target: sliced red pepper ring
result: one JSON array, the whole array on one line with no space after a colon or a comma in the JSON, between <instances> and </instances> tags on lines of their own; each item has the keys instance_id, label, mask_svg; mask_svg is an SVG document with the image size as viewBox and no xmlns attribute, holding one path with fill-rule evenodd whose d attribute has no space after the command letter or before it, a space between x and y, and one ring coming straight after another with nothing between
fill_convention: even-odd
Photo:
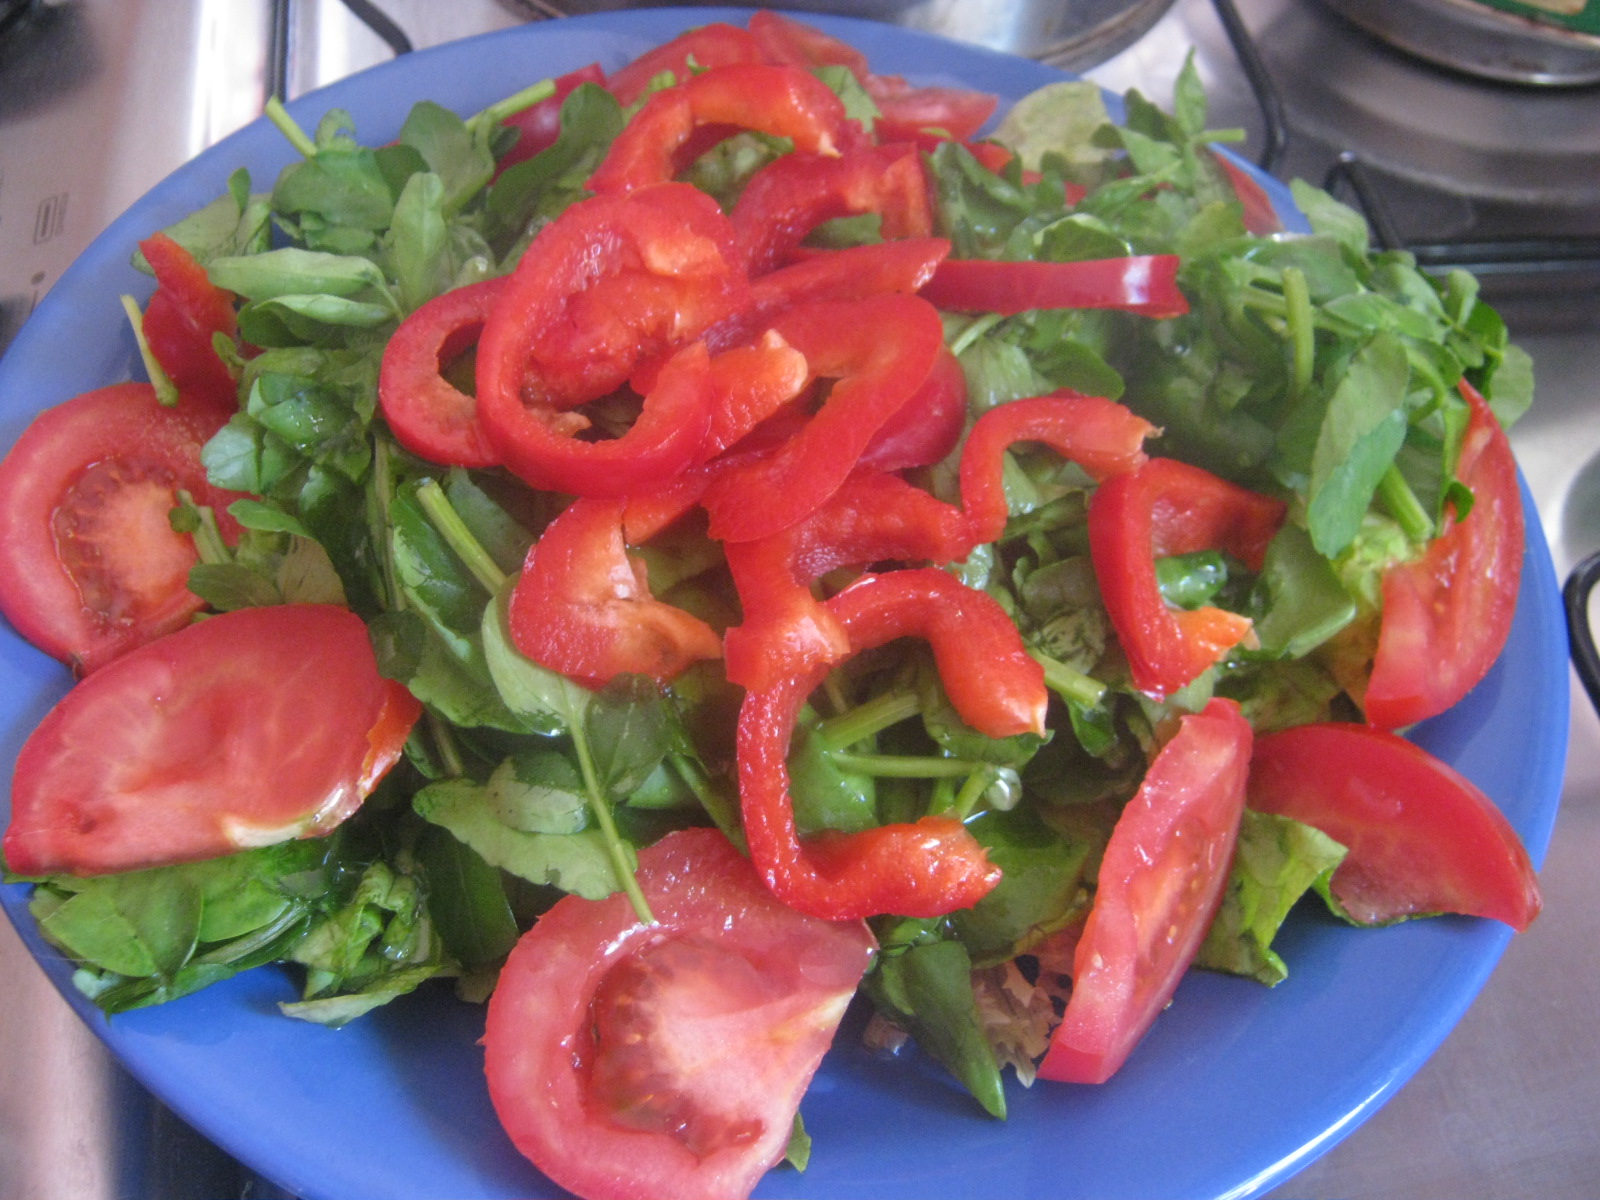
<instances>
[{"instance_id":1,"label":"sliced red pepper ring","mask_svg":"<svg viewBox=\"0 0 1600 1200\"><path fill-rule=\"evenodd\" d=\"M820 302L797 307L779 316L773 327L805 356L815 376L837 380L822 407L799 432L770 456L726 472L715 481L706 497L712 536L727 541L749 540L782 531L814 511L842 484L880 429L925 382L943 346L943 326L936 309L914 296L882 295L859 301Z\"/></svg>"},{"instance_id":2,"label":"sliced red pepper ring","mask_svg":"<svg viewBox=\"0 0 1600 1200\"><path fill-rule=\"evenodd\" d=\"M702 72L675 86L652 94L615 140L587 184L597 194L624 192L673 179L688 163L682 160L698 129L726 126L730 132L743 129L791 139L798 153L836 154L846 118L842 100L818 78L801 68L763 63L735 63Z\"/></svg>"},{"instance_id":3,"label":"sliced red pepper ring","mask_svg":"<svg viewBox=\"0 0 1600 1200\"><path fill-rule=\"evenodd\" d=\"M788 677L766 689L748 693L741 709L737 740L743 821L753 863L776 896L797 910L837 921L887 913L918 917L936 916L973 904L995 886L1000 875L976 840L955 817L939 816L847 834L828 833L801 843L795 824L786 763L791 735L802 705L829 670L821 666ZM865 577L827 602L834 617L843 625L853 650L862 651L902 636L921 636L929 640L952 703L968 722L991 737L1042 730L1047 699L1042 670L1023 648L1015 626L996 601L937 569L925 568Z\"/></svg>"},{"instance_id":4,"label":"sliced red pepper ring","mask_svg":"<svg viewBox=\"0 0 1600 1200\"><path fill-rule=\"evenodd\" d=\"M771 537L725 545L725 554L745 615L744 624L728 629L723 640L728 680L757 691L813 666L841 662L852 649L843 625L810 591L810 584L836 568L888 560L943 563L964 557L970 545L962 512L889 473L865 472L851 477L823 506L799 524Z\"/></svg>"},{"instance_id":5,"label":"sliced red pepper ring","mask_svg":"<svg viewBox=\"0 0 1600 1200\"><path fill-rule=\"evenodd\" d=\"M537 236L517 264L482 331L477 364L478 408L492 439L515 438L525 402L551 409L568 409L608 394L624 384L641 363L661 357L699 338L704 331L749 306L749 286L730 223L712 198L688 184L668 183L619 196L597 196L571 206Z\"/></svg>"},{"instance_id":6,"label":"sliced red pepper ring","mask_svg":"<svg viewBox=\"0 0 1600 1200\"><path fill-rule=\"evenodd\" d=\"M1116 309L1152 318L1170 318L1189 312L1188 301L1176 283L1180 259L1174 255L1146 255L1072 262L944 260L921 294L941 309L994 312L1009 315L1040 309Z\"/></svg>"},{"instance_id":7,"label":"sliced red pepper ring","mask_svg":"<svg viewBox=\"0 0 1600 1200\"><path fill-rule=\"evenodd\" d=\"M752 31L724 22L713 22L687 31L677 37L638 56L609 77L606 86L623 106L630 106L639 100L658 77L669 72L680 82L689 77L692 65L701 70L739 63L763 61L763 53Z\"/></svg>"},{"instance_id":8,"label":"sliced red pepper ring","mask_svg":"<svg viewBox=\"0 0 1600 1200\"><path fill-rule=\"evenodd\" d=\"M602 687L618 674L644 674L664 684L694 661L719 657L722 645L716 633L699 618L652 597L643 564L628 555L622 527L623 500L578 498L556 518L533 545L511 595L508 616L512 643L529 658L590 688Z\"/></svg>"},{"instance_id":9,"label":"sliced red pepper ring","mask_svg":"<svg viewBox=\"0 0 1600 1200\"><path fill-rule=\"evenodd\" d=\"M1165 696L1187 685L1251 633L1251 621L1246 617L1209 606L1190 611L1169 609L1160 593L1155 564L1156 558L1208 549L1222 549L1259 571L1267 548L1285 518L1284 502L1237 486L1202 469L1174 459L1153 458L1135 470L1106 479L1091 497L1088 516L1091 556L1106 609L1128 661L1134 685L1150 695Z\"/></svg>"},{"instance_id":10,"label":"sliced red pepper ring","mask_svg":"<svg viewBox=\"0 0 1600 1200\"><path fill-rule=\"evenodd\" d=\"M966 376L958 358L946 348L941 347L927 378L907 402L880 427L858 461L860 467L883 471L895 471L938 463L958 445L966 423L968 395Z\"/></svg>"},{"instance_id":11,"label":"sliced red pepper ring","mask_svg":"<svg viewBox=\"0 0 1600 1200\"><path fill-rule=\"evenodd\" d=\"M1458 477L1473 492L1474 504L1465 518L1454 520L1429 544L1421 559L1391 567L1382 577L1383 611L1374 665L1362 701L1368 721L1387 729L1401 728L1437 714L1454 705L1484 678L1505 645L1516 610L1525 537L1522 503L1515 461L1509 440L1484 398L1464 379L1459 389L1472 409L1457 468Z\"/></svg>"},{"instance_id":12,"label":"sliced red pepper ring","mask_svg":"<svg viewBox=\"0 0 1600 1200\"><path fill-rule=\"evenodd\" d=\"M402 447L434 462L465 467L485 467L497 464L499 459L477 417L477 401L443 377L443 370L477 343L486 320L506 281L498 277L448 291L421 306L401 323L385 348L379 379L379 400L386 421Z\"/></svg>"},{"instance_id":13,"label":"sliced red pepper ring","mask_svg":"<svg viewBox=\"0 0 1600 1200\"><path fill-rule=\"evenodd\" d=\"M929 237L934 229L929 187L920 152L915 146L902 144L868 147L830 156L799 153L787 154L766 165L749 180L731 214L752 275L760 275L780 265L819 224L835 218L873 213L882 217L881 236L886 240Z\"/></svg>"},{"instance_id":14,"label":"sliced red pepper ring","mask_svg":"<svg viewBox=\"0 0 1600 1200\"><path fill-rule=\"evenodd\" d=\"M236 380L213 346L214 335L220 333L233 340L238 334L233 294L212 284L203 266L182 245L165 233L156 233L140 243L140 249L155 274L158 286L145 306L142 331L150 350L180 393L233 408L238 404Z\"/></svg>"},{"instance_id":15,"label":"sliced red pepper ring","mask_svg":"<svg viewBox=\"0 0 1600 1200\"><path fill-rule=\"evenodd\" d=\"M963 507L971 524L974 545L991 542L1001 537L1009 514L1003 485L1004 453L1015 442L1040 442L1080 466L1096 481L1137 469L1147 461L1142 443L1159 430L1123 405L1104 399L1061 390L1049 396L1022 399L999 405L985 412L969 431L960 462L960 485Z\"/></svg>"}]
</instances>

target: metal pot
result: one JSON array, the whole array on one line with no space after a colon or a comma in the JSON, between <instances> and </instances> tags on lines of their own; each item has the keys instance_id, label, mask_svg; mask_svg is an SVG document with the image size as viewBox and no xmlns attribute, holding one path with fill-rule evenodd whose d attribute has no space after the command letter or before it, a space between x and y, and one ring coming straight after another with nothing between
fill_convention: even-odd
<instances>
[{"instance_id":1,"label":"metal pot","mask_svg":"<svg viewBox=\"0 0 1600 1200\"><path fill-rule=\"evenodd\" d=\"M1600 36L1550 21L1537 20L1472 0L1322 0L1325 5L1386 42L1427 61L1484 78L1510 83L1571 86L1600 83Z\"/></svg>"},{"instance_id":2,"label":"metal pot","mask_svg":"<svg viewBox=\"0 0 1600 1200\"><path fill-rule=\"evenodd\" d=\"M790 0L781 6L790 10L848 15L894 23L1028 57L1070 69L1082 70L1101 62L1133 43L1165 13L1174 0ZM544 16L567 15L645 6L648 0L518 0L515 6ZM676 0L654 0L658 3L672 3Z\"/></svg>"}]
</instances>

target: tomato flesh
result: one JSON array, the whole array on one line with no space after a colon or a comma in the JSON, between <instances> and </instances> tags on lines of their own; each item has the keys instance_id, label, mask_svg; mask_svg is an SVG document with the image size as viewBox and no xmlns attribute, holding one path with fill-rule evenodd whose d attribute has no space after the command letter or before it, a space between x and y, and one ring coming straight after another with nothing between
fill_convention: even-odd
<instances>
[{"instance_id":1,"label":"tomato flesh","mask_svg":"<svg viewBox=\"0 0 1600 1200\"><path fill-rule=\"evenodd\" d=\"M1294 818L1318 829L1347 847L1347 856L1332 876L1330 890L1349 916L1364 923L1387 923L1419 915L1450 912L1494 918L1523 931L1537 915L1542 905L1536 874L1518 837L1494 803L1466 778L1413 743L1386 731L1357 724L1327 723L1296 727L1263 737L1255 748L1249 788L1249 807Z\"/></svg>"},{"instance_id":2,"label":"tomato flesh","mask_svg":"<svg viewBox=\"0 0 1600 1200\"><path fill-rule=\"evenodd\" d=\"M1073 986L1068 1006L1039 1070L1040 1077L1067 1082L1100 1083L1116 1072L1169 1001L1201 944L1222 897L1243 810L1251 755L1252 730L1232 701L1212 700L1201 713L1181 718L1179 731L1158 754L1138 792L1119 818L1102 859L1095 901L1075 951Z\"/></svg>"},{"instance_id":3,"label":"tomato flesh","mask_svg":"<svg viewBox=\"0 0 1600 1200\"><path fill-rule=\"evenodd\" d=\"M228 419L226 409L186 399L175 408L162 407L148 384L124 383L82 394L37 416L0 465L0 610L30 643L87 673L131 648L183 626L203 603L187 589L187 571L198 560L191 538L172 530L168 518L180 488L214 509L225 538L235 537L237 528L224 509L235 495L210 487L199 458L202 445Z\"/></svg>"},{"instance_id":4,"label":"tomato flesh","mask_svg":"<svg viewBox=\"0 0 1600 1200\"><path fill-rule=\"evenodd\" d=\"M639 854L637 878L658 922L643 925L620 893L598 902L566 896L513 949L490 1001L484 1042L489 1090L500 1120L519 1149L558 1184L592 1200L706 1200L744 1197L784 1152L799 1102L875 949L871 935L862 922L833 923L793 912L772 897L745 858L716 830L694 829L673 833Z\"/></svg>"},{"instance_id":5,"label":"tomato flesh","mask_svg":"<svg viewBox=\"0 0 1600 1200\"><path fill-rule=\"evenodd\" d=\"M345 609L323 605L282 605L218 615L130 652L79 683L47 715L19 753L13 782L12 821L3 841L7 864L18 873L95 875L211 858L245 848L327 832L355 811L381 771L391 764L421 708L401 686L380 677L363 621Z\"/></svg>"}]
</instances>

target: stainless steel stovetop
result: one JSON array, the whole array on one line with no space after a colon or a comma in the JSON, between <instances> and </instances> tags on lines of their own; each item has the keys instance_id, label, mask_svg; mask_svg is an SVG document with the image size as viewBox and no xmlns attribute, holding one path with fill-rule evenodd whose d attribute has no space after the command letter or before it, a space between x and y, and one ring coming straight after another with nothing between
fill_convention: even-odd
<instances>
[{"instance_id":1,"label":"stainless steel stovetop","mask_svg":"<svg viewBox=\"0 0 1600 1200\"><path fill-rule=\"evenodd\" d=\"M1255 151L1270 150L1278 173L1321 181L1343 152L1355 152L1344 179L1374 187L1380 225L1433 262L1466 262L1478 269L1538 369L1538 401L1512 436L1561 576L1600 544L1600 88L1529 89L1482 82L1412 60L1341 21L1315 0L1236 0L1237 13L1278 98L1264 108L1252 92L1212 0L1122 3L1126 23L1062 49L1061 58L1116 91L1135 85L1161 101L1191 45L1213 100L1213 126L1245 126ZM0 349L38 299L102 226L180 163L257 115L276 80L293 96L389 58L394 49L338 0L0 0ZM1600 722L1574 683L1571 751L1561 813L1543 873L1546 909L1530 931L1516 938L1473 1009L1416 1077L1363 1126L1267 1200L1507 1200L1590 1200L1600 1179L1600 1024L1592 1020L1600 968ZM273 1200L284 1195L210 1146L127 1077L44 979L7 924L0 920L0 1200ZM548 14L548 0L378 0L376 7L418 48ZM923 0L912 8L977 28L969 6ZM1270 116L1280 111L1289 134L1277 148Z\"/></svg>"}]
</instances>

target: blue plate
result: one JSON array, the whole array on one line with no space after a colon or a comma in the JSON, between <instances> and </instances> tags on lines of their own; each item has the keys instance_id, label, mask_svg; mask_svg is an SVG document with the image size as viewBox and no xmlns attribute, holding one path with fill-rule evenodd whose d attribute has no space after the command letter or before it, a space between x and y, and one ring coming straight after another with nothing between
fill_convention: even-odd
<instances>
[{"instance_id":1,"label":"blue plate","mask_svg":"<svg viewBox=\"0 0 1600 1200\"><path fill-rule=\"evenodd\" d=\"M772 1172L755 1195L800 1198L1026 1197L1095 1200L1246 1198L1264 1192L1343 1138L1419 1068L1475 997L1508 942L1509 930L1493 922L1447 918L1368 933L1306 913L1295 918L1281 945L1292 976L1277 988L1195 972L1119 1075L1107 1085L1011 1087L1009 1122L990 1121L941 1072L913 1054L888 1062L862 1051L847 1031L820 1071L802 1110L816 1147L808 1172ZM492 1112L481 1074L482 1009L457 1003L444 988L407 998L339 1031L282 1018L275 1004L295 997L293 978L275 969L261 969L168 1006L105 1019L70 987L71 966L41 940L26 910L26 888L9 886L0 898L46 971L131 1072L180 1115L245 1163L307 1200L526 1200L562 1196L509 1145ZM222 194L229 173L242 164L265 186L293 156L277 132L260 120L197 158L154 189L98 239L48 295L0 364L0 444L10 444L37 410L140 370L117 296L147 294L150 284L127 265L136 241ZM1549 552L1526 494L1529 536L1521 603L1503 660L1461 705L1417 731L1417 740L1472 778L1503 808L1539 863L1558 807L1569 718L1565 631ZM678 9L601 15L522 27L409 55L297 101L290 110L308 128L330 107L347 108L369 145L392 136L414 100L428 97L468 114L534 80L598 61L609 70L694 23L747 18L747 10ZM1005 104L1062 75L1038 64L864 21L817 17L814 22L865 50L878 71L997 92ZM2 753L10 758L70 681L58 665L0 629Z\"/></svg>"}]
</instances>

